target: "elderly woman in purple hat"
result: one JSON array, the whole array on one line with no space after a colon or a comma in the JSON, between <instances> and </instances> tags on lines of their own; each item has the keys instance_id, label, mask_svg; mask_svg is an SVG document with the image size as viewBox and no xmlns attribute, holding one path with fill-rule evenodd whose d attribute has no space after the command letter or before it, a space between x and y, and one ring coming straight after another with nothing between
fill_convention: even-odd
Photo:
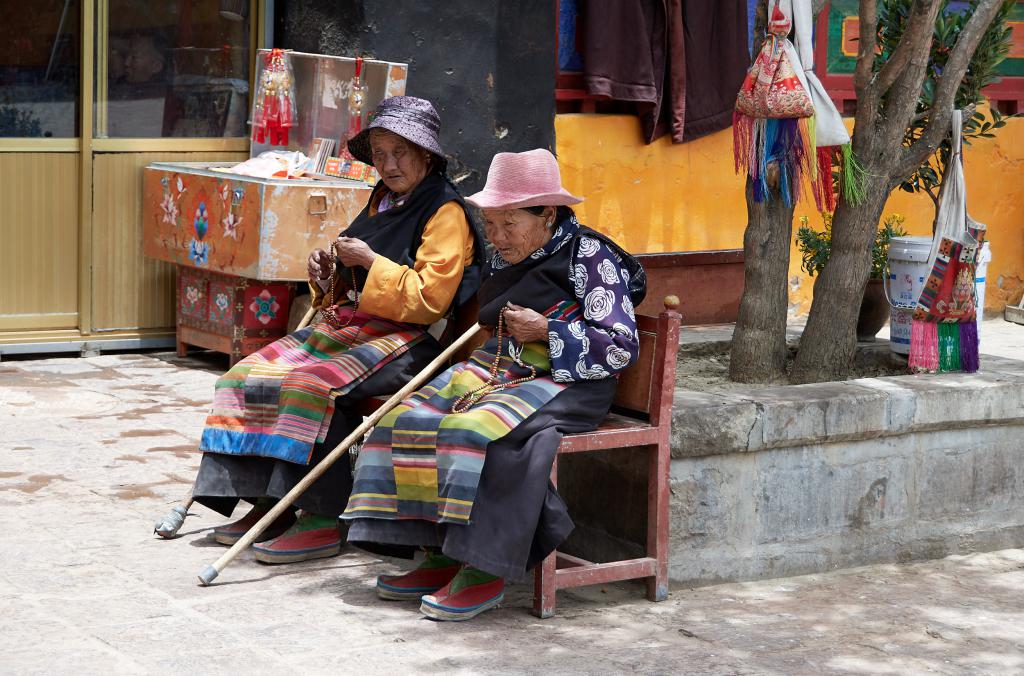
<instances>
[{"instance_id":1,"label":"elderly woman in purple hat","mask_svg":"<svg viewBox=\"0 0 1024 676\"><path fill-rule=\"evenodd\" d=\"M364 209L333 244L331 253L318 249L309 256L308 266L314 306L321 309L322 321L296 332L243 359L217 381L213 407L199 445L204 452L193 493L196 501L228 517L241 499L254 505L243 519L213 529L213 538L221 544L232 545L315 465L362 421L357 406L365 398L395 392L442 350L431 328L476 292L483 266L483 245L470 222L465 203L445 176L446 162L439 140L440 119L429 101L412 97L392 97L381 102L367 129L348 141L349 152L358 160L374 165L381 178ZM254 547L256 559L268 563L287 563L338 554L343 540L336 516L345 507L351 487L351 468L347 454L295 502L300 514L287 510Z\"/></svg>"},{"instance_id":2,"label":"elderly woman in purple hat","mask_svg":"<svg viewBox=\"0 0 1024 676\"><path fill-rule=\"evenodd\" d=\"M486 235L495 248L478 295L480 323L494 328L494 335L466 361L453 366L381 419L360 452L351 496L342 518L349 521L348 541L378 553L412 557L417 547L426 549L423 564L404 575L378 577L376 591L384 599L419 601L421 613L436 620L467 620L498 604L503 599L505 579L520 579L568 536L574 526L548 477L563 434L596 429L610 408L618 374L637 358L638 346L634 308L646 292L646 277L638 262L605 236L579 224L570 206L581 201L562 188L557 162L550 152L540 149L522 153L501 153L493 158L484 190L466 199L483 210Z\"/></svg>"}]
</instances>

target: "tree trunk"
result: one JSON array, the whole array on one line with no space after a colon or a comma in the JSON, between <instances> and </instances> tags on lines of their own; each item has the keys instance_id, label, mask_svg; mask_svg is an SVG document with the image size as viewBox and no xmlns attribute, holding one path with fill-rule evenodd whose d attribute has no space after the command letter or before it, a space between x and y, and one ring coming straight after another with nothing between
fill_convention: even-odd
<instances>
[{"instance_id":1,"label":"tree trunk","mask_svg":"<svg viewBox=\"0 0 1024 676\"><path fill-rule=\"evenodd\" d=\"M753 200L752 183L748 177L746 185L746 200L748 212L748 223L744 237L744 290L731 346L730 379L739 382L768 382L784 380L787 355L786 334L788 307L788 273L794 208L785 206L777 193L778 165L772 163L768 168L768 181L774 194L771 202L757 203ZM768 0L758 0L755 15L753 54L757 55L765 39L768 22ZM812 0L812 16L816 18L825 4L825 0Z\"/></svg>"},{"instance_id":2,"label":"tree trunk","mask_svg":"<svg viewBox=\"0 0 1024 676\"><path fill-rule=\"evenodd\" d=\"M840 379L848 373L856 350L856 319L870 270L870 254L878 222L890 192L936 153L947 133L956 92L982 37L1003 4L1003 0L982 0L972 5L971 14L948 57L935 86L926 129L909 147L903 145L907 128L915 116L928 65L928 59L936 18L945 4L939 0L916 0L911 4L900 43L882 66L876 69L877 21L877 0L859 0L860 32L854 83L858 103L852 142L853 150L864 166L863 191L867 199L855 208L841 200L833 220L830 260L818 280L808 321L790 379L797 383Z\"/></svg>"},{"instance_id":3,"label":"tree trunk","mask_svg":"<svg viewBox=\"0 0 1024 676\"><path fill-rule=\"evenodd\" d=\"M744 237L744 290L731 346L730 367L730 379L739 382L771 382L785 379L786 343L786 327L788 296L788 270L794 208L785 206L777 193L770 202L755 203L752 193L752 182L747 179L746 198L748 210L748 224Z\"/></svg>"},{"instance_id":4,"label":"tree trunk","mask_svg":"<svg viewBox=\"0 0 1024 676\"><path fill-rule=\"evenodd\" d=\"M870 275L871 257L864 253L871 251L881 214L891 188L882 172L867 168L864 184L866 200L855 208L841 201L834 217L829 261L815 284L813 302L790 378L792 383L807 383L842 379L850 370L856 350L856 324L865 286Z\"/></svg>"}]
</instances>

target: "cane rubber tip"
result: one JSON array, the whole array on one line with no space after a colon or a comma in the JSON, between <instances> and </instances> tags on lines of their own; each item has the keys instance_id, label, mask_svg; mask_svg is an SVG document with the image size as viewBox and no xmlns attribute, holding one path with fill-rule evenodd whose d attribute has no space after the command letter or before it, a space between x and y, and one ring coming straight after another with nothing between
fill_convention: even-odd
<instances>
[{"instance_id":1,"label":"cane rubber tip","mask_svg":"<svg viewBox=\"0 0 1024 676\"><path fill-rule=\"evenodd\" d=\"M219 573L212 565L209 565L198 574L198 579L201 586L208 586L218 577Z\"/></svg>"}]
</instances>

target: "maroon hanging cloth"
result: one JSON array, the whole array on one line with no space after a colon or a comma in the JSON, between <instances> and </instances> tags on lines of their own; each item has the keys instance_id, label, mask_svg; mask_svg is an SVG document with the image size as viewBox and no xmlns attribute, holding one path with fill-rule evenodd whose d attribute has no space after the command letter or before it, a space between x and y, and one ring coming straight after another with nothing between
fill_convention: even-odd
<instances>
[{"instance_id":1,"label":"maroon hanging cloth","mask_svg":"<svg viewBox=\"0 0 1024 676\"><path fill-rule=\"evenodd\" d=\"M743 0L584 0L580 5L580 28L583 38L584 79L588 93L635 104L645 140L648 144L669 132L674 143L692 140L730 126L735 98L749 64L745 5Z\"/></svg>"},{"instance_id":2,"label":"maroon hanging cloth","mask_svg":"<svg viewBox=\"0 0 1024 676\"><path fill-rule=\"evenodd\" d=\"M656 138L656 127L661 115L667 60L667 23L666 0L586 0L580 4L580 25L583 36L584 81L589 94L609 97L616 100L635 103L645 139L649 143Z\"/></svg>"},{"instance_id":3,"label":"maroon hanging cloth","mask_svg":"<svg viewBox=\"0 0 1024 676\"><path fill-rule=\"evenodd\" d=\"M736 98L750 63L746 5L744 0L682 0L685 53L685 142L731 127Z\"/></svg>"},{"instance_id":4,"label":"maroon hanging cloth","mask_svg":"<svg viewBox=\"0 0 1024 676\"><path fill-rule=\"evenodd\" d=\"M689 74L684 66L686 62L685 51L685 27L684 12L685 0L666 0L667 18L667 39L668 45L666 75L667 102L663 107L660 122L655 133L656 138L670 132L673 143L681 143L686 139L685 128L687 112L687 79Z\"/></svg>"}]
</instances>

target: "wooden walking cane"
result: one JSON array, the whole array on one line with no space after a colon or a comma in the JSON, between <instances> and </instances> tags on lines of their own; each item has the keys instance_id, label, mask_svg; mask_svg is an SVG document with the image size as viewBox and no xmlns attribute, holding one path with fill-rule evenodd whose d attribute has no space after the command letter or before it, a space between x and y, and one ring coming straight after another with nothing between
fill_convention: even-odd
<instances>
[{"instance_id":1,"label":"wooden walking cane","mask_svg":"<svg viewBox=\"0 0 1024 676\"><path fill-rule=\"evenodd\" d=\"M188 515L188 511L194 503L194 486L178 505L174 507L154 524L154 533L165 539L175 538ZM309 325L319 308L310 307L297 326L296 331Z\"/></svg>"},{"instance_id":2,"label":"wooden walking cane","mask_svg":"<svg viewBox=\"0 0 1024 676\"><path fill-rule=\"evenodd\" d=\"M479 324L474 324L400 390L392 396L366 420L343 440L298 483L284 496L225 553L215 562L202 570L198 575L199 585L208 587L212 582L237 556L240 552L248 547L308 488L364 434L401 401L425 383L441 365L472 339L481 328Z\"/></svg>"}]
</instances>

